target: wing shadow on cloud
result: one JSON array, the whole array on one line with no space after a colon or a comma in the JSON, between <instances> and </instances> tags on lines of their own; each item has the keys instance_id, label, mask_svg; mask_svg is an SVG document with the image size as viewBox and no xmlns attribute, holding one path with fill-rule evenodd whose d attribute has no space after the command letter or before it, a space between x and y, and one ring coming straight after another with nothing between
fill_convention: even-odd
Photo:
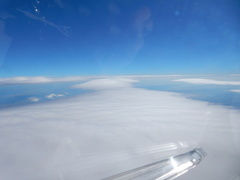
<instances>
[{"instance_id":1,"label":"wing shadow on cloud","mask_svg":"<svg viewBox=\"0 0 240 180\"><path fill-rule=\"evenodd\" d=\"M0 166L1 170L0 178L9 180L18 179L90 179L101 179L153 161L162 157L163 144L182 144L178 150L189 145L184 146L184 142L194 142L202 147L209 154L205 161L196 168L194 173L187 173L184 178L198 180L214 178L220 180L231 179L239 173L239 169L240 135L239 111L221 106L211 105L205 102L188 99L177 93L154 91L136 88L131 85L135 81L128 78L105 78L103 79L96 79L74 86L78 88L90 89L95 91L72 98L29 106L0 110L0 126L1 130L0 143L4 148L0 148ZM165 152L169 151L173 146L167 146Z\"/></svg>"}]
</instances>

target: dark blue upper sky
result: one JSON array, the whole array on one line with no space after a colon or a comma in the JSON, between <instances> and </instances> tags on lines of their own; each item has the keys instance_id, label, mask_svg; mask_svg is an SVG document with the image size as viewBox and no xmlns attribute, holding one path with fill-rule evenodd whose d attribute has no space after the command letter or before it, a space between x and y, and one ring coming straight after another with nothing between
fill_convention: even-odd
<instances>
[{"instance_id":1,"label":"dark blue upper sky","mask_svg":"<svg viewBox=\"0 0 240 180\"><path fill-rule=\"evenodd\" d=\"M0 0L0 11L0 76L15 76L48 75L56 76L75 75L103 75L146 74L205 74L240 73L240 0L234 0L119 0L20 0Z\"/></svg>"}]
</instances>

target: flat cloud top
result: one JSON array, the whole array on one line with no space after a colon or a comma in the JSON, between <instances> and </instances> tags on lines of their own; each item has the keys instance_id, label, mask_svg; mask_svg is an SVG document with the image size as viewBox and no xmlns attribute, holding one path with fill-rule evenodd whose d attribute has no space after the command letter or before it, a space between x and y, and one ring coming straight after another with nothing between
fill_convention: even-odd
<instances>
[{"instance_id":1,"label":"flat cloud top","mask_svg":"<svg viewBox=\"0 0 240 180\"><path fill-rule=\"evenodd\" d=\"M176 79L178 80L174 80L172 81L177 81L190 83L195 84L205 84L220 85L240 85L240 81L220 81L208 79Z\"/></svg>"},{"instance_id":2,"label":"flat cloud top","mask_svg":"<svg viewBox=\"0 0 240 180\"><path fill-rule=\"evenodd\" d=\"M71 87L76 88L83 89L94 90L103 90L115 88L123 88L132 87L132 83L137 82L136 80L124 78L105 78L103 79L97 79L93 80L80 84L78 84Z\"/></svg>"},{"instance_id":3,"label":"flat cloud top","mask_svg":"<svg viewBox=\"0 0 240 180\"><path fill-rule=\"evenodd\" d=\"M113 86L126 86L128 82L133 81L131 82L136 82L136 80L132 80L129 78L143 78L166 77L170 77L175 78L181 76L185 76L183 75L145 75L143 76L138 75L134 76L117 76L111 77L105 76L101 76L99 80L99 76L78 76L70 77L52 78L44 76L23 76L4 78L0 78L0 85L9 84L31 84L42 83L63 82L86 81L96 79L96 82L90 82L86 84L82 84L76 85L75 89L76 88L84 88L89 89L87 87L88 85L90 89L94 86L95 86L97 82L101 83L100 80L103 83L102 86ZM195 84L207 84L226 85L240 85L240 81L221 81L209 79L193 78L189 78L187 79L177 79L172 81L174 81L185 82ZM97 85L98 86L101 84Z\"/></svg>"},{"instance_id":4,"label":"flat cloud top","mask_svg":"<svg viewBox=\"0 0 240 180\"><path fill-rule=\"evenodd\" d=\"M45 76L20 76L4 78L0 78L0 85L11 84L31 84L44 83L63 82L85 81L88 80L102 78L112 79L112 81L116 80L115 81L119 80L118 84L121 81L128 81L127 78L135 78L140 77L138 78L147 77L169 77L182 76L180 75L160 75L156 76L148 75L143 76L137 75L139 76L117 76L110 78L112 77L102 76L77 76L67 77L53 78ZM105 84L110 82L102 82ZM115 82L112 82L113 83Z\"/></svg>"},{"instance_id":5,"label":"flat cloud top","mask_svg":"<svg viewBox=\"0 0 240 180\"><path fill-rule=\"evenodd\" d=\"M20 77L3 78L0 78L0 84L9 84L14 83L12 84L19 83L17 84L22 83L48 83L53 81L52 79L44 76L36 76L32 77L20 76L22 77L18 76Z\"/></svg>"},{"instance_id":6,"label":"flat cloud top","mask_svg":"<svg viewBox=\"0 0 240 180\"><path fill-rule=\"evenodd\" d=\"M4 148L0 148L0 179L14 180L19 179L42 179L46 180L59 179L99 179L157 161L162 158L162 154L172 150L177 151L184 147L193 148L182 142L195 142L203 148L208 154L205 160L194 170L184 175L183 179L193 179L197 180L208 179L216 180L234 179L239 172L240 132L240 112L223 106L211 105L205 102L188 99L177 93L154 91L130 87L134 80L128 79L105 79L95 79L79 85L81 88L102 90L87 93L71 98L62 99L56 101L0 110L0 145ZM101 88L105 87L106 91Z\"/></svg>"},{"instance_id":7,"label":"flat cloud top","mask_svg":"<svg viewBox=\"0 0 240 180\"><path fill-rule=\"evenodd\" d=\"M29 84L44 83L61 82L68 82L79 81L88 80L95 77L77 77L79 76L73 77L68 77L56 78L52 78L44 76L17 76L19 77L2 78L0 78L0 85L3 84Z\"/></svg>"},{"instance_id":8,"label":"flat cloud top","mask_svg":"<svg viewBox=\"0 0 240 180\"><path fill-rule=\"evenodd\" d=\"M79 76L65 77L53 78L45 76L20 76L4 78L0 78L0 85L11 84L31 84L44 83L63 82L64 82L85 81L93 79L103 78L119 80L124 81L124 78L127 82L127 78L133 78L160 77L173 77L184 76L182 75L141 75L134 75L130 76L115 76L111 78L112 77L104 76Z\"/></svg>"}]
</instances>

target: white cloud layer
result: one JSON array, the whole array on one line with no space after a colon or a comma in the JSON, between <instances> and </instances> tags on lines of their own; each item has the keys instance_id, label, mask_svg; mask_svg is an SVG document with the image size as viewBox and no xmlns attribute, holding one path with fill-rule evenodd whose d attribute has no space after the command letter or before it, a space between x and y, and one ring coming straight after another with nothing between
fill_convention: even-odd
<instances>
[{"instance_id":1,"label":"white cloud layer","mask_svg":"<svg viewBox=\"0 0 240 180\"><path fill-rule=\"evenodd\" d=\"M180 152L182 148L192 148L191 142L196 142L209 154L201 164L178 179L191 180L200 180L204 179L219 180L233 179L239 177L240 151L240 112L223 106L211 105L205 102L188 99L179 94L141 89L130 87L133 80L121 79L101 79L90 81L76 86L80 88L99 90L72 98L21 107L5 109L0 110L0 178L9 180L22 179L26 180L39 179L49 180L68 179L76 180L83 179L99 179L146 164L156 161L167 155L167 151Z\"/></svg>"},{"instance_id":2,"label":"white cloud layer","mask_svg":"<svg viewBox=\"0 0 240 180\"><path fill-rule=\"evenodd\" d=\"M117 88L124 88L131 87L133 82L138 82L135 80L124 78L114 77L116 78L111 78L97 79L80 84L74 85L73 88L85 89L92 90L103 90Z\"/></svg>"},{"instance_id":3,"label":"white cloud layer","mask_svg":"<svg viewBox=\"0 0 240 180\"><path fill-rule=\"evenodd\" d=\"M93 79L99 78L99 76L75 76L69 77L53 78L45 76L18 76L16 77L0 78L0 85L11 84L29 84L44 83L63 82L86 81ZM115 76L111 78L113 79L126 80L126 78L141 78L160 77L175 77L184 76L182 75L133 75L131 76ZM109 77L103 76L100 77L109 79ZM108 83L110 83L109 81Z\"/></svg>"},{"instance_id":4,"label":"white cloud layer","mask_svg":"<svg viewBox=\"0 0 240 180\"><path fill-rule=\"evenodd\" d=\"M195 84L205 84L220 85L240 85L240 81L220 81L208 79L176 79L178 80L173 80L176 81L185 82Z\"/></svg>"},{"instance_id":5,"label":"white cloud layer","mask_svg":"<svg viewBox=\"0 0 240 180\"><path fill-rule=\"evenodd\" d=\"M48 77L44 76L21 76L17 77L1 78L0 79L0 85L11 84L27 84L44 83L62 82L69 82L80 81L84 81L89 80L97 77L87 77L81 76L71 77L53 78Z\"/></svg>"}]
</instances>

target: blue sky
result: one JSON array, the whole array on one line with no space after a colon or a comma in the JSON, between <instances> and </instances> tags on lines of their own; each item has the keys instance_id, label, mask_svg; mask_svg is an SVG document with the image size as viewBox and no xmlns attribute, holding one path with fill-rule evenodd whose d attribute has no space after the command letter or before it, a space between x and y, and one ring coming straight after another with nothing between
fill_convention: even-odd
<instances>
[{"instance_id":1,"label":"blue sky","mask_svg":"<svg viewBox=\"0 0 240 180\"><path fill-rule=\"evenodd\" d=\"M0 7L0 24L3 30L0 34L1 40L0 63L0 76L4 77L11 76L34 76L38 75L51 76L86 75L120 75L143 74L235 74L240 73L240 26L239 17L240 3L236 0L172 0L168 1L160 0L112 0L107 1L91 0L80 1L72 0L53 0L49 1L37 0L27 0L21 1L3 0Z\"/></svg>"}]
</instances>

